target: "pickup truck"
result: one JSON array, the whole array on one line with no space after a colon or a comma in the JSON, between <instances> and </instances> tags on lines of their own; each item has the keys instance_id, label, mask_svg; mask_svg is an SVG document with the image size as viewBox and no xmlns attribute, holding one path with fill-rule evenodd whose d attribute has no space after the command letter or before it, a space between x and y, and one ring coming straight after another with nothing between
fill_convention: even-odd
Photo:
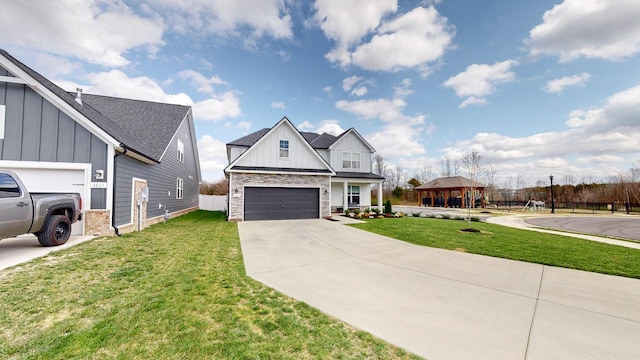
<instances>
[{"instance_id":1,"label":"pickup truck","mask_svg":"<svg viewBox=\"0 0 640 360\"><path fill-rule=\"evenodd\" d=\"M39 243L43 246L56 246L64 244L69 238L71 233L71 224L82 219L82 199L79 193L29 193L20 179L14 172L0 169L0 239L31 233L37 236Z\"/></svg>"}]
</instances>

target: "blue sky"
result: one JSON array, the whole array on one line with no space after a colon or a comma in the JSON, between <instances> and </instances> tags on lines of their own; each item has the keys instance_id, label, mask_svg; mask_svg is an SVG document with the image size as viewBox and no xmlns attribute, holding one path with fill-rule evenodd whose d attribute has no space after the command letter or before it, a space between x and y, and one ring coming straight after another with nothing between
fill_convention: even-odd
<instances>
[{"instance_id":1,"label":"blue sky","mask_svg":"<svg viewBox=\"0 0 640 360\"><path fill-rule=\"evenodd\" d=\"M439 177L443 159L455 160L474 149L484 156L482 166L494 171L497 186L534 185L554 174L560 183L606 181L640 164L640 20L640 3L636 0L437 1L281 0L153 0L141 1L95 0L20 1L0 0L0 46L68 91L80 87L89 93L192 105L204 180L219 180L227 163L224 144L254 131L273 125L286 115L300 130L337 133L354 126L388 162L390 168L401 169L405 177Z\"/></svg>"}]
</instances>

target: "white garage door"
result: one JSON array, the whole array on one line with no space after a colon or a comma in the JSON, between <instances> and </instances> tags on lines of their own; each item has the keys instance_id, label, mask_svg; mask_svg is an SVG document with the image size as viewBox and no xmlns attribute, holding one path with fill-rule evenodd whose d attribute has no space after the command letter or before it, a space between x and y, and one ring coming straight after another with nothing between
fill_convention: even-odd
<instances>
[{"instance_id":1,"label":"white garage door","mask_svg":"<svg viewBox=\"0 0 640 360\"><path fill-rule=\"evenodd\" d=\"M87 169L42 168L18 167L12 167L4 166L0 162L0 168L6 169L16 172L29 192L46 192L53 193L57 192L64 193L80 193L83 201L83 211L90 207L90 184L86 180L86 174L90 171ZM84 228L84 222L80 221L72 225L72 234L82 235Z\"/></svg>"}]
</instances>

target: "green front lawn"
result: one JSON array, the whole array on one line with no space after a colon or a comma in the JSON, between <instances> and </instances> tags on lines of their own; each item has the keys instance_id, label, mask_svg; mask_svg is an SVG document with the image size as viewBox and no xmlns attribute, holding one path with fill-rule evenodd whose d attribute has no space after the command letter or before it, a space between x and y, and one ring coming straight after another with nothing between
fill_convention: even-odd
<instances>
[{"instance_id":1,"label":"green front lawn","mask_svg":"<svg viewBox=\"0 0 640 360\"><path fill-rule=\"evenodd\" d=\"M419 245L466 252L548 265L635 278L640 278L640 250L563 236L518 229L488 223L472 222L472 228L482 231L478 233L463 232L459 230L467 228L467 221L424 218L406 217L368 220L364 223L349 225L365 230Z\"/></svg>"},{"instance_id":2,"label":"green front lawn","mask_svg":"<svg viewBox=\"0 0 640 360\"><path fill-rule=\"evenodd\" d=\"M340 359L406 359L415 357L378 339L327 316L303 303L296 301L245 276L243 261L236 224L225 222L222 213L200 211L153 226L145 231L114 238L100 238L0 272L0 359Z\"/></svg>"}]
</instances>

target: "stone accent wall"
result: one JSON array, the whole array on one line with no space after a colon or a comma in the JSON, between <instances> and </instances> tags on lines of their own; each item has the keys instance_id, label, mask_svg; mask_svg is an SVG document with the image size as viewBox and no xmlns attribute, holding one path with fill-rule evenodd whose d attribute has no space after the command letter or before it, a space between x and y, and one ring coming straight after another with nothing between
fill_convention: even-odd
<instances>
[{"instance_id":1,"label":"stone accent wall","mask_svg":"<svg viewBox=\"0 0 640 360\"><path fill-rule=\"evenodd\" d=\"M141 213L142 224L138 224L138 208L137 204L140 196L140 192L147 186L147 182L142 180L134 180L134 186L133 190L134 192L133 211L133 215L134 231L138 229L144 230L147 226L147 208L148 202L142 202L140 209Z\"/></svg>"},{"instance_id":2,"label":"stone accent wall","mask_svg":"<svg viewBox=\"0 0 640 360\"><path fill-rule=\"evenodd\" d=\"M100 210L92 209L84 211L84 220L85 234L95 236L110 236L114 234L114 232L111 226L110 215L110 210Z\"/></svg>"},{"instance_id":3,"label":"stone accent wall","mask_svg":"<svg viewBox=\"0 0 640 360\"><path fill-rule=\"evenodd\" d=\"M261 174L239 173L233 173L230 177L229 212L228 221L242 221L244 209L244 186L283 187L316 187L320 188L320 217L331 217L330 198L330 175L306 175L284 174Z\"/></svg>"}]
</instances>

